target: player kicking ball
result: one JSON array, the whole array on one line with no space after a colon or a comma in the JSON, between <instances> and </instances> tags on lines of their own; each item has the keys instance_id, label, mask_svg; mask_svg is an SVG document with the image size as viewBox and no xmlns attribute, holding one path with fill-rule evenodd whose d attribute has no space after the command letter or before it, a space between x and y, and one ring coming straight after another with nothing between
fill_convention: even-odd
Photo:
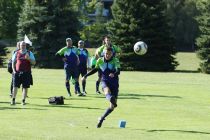
<instances>
[{"instance_id":1,"label":"player kicking ball","mask_svg":"<svg viewBox=\"0 0 210 140\"><path fill-rule=\"evenodd\" d=\"M102 88L107 100L110 102L110 105L105 112L99 119L98 121L97 128L99 128L101 127L103 122L108 115L117 107L117 100L119 88L119 79L118 75L120 74L120 68L119 59L113 57L113 51L111 47L105 49L105 55L97 60L95 68L90 71L84 76L83 76L82 80L85 81L87 77L97 72L98 71L102 73L102 77L101 82Z\"/></svg>"}]
</instances>

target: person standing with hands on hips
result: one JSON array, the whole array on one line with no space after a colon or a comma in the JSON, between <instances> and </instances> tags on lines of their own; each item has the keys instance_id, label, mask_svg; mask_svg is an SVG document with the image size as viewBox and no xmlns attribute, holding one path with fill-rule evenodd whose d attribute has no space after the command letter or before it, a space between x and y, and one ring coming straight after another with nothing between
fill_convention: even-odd
<instances>
[{"instance_id":1,"label":"person standing with hands on hips","mask_svg":"<svg viewBox=\"0 0 210 140\"><path fill-rule=\"evenodd\" d=\"M75 82L75 89L78 96L82 96L83 95L80 90L78 79L78 66L80 62L79 59L79 51L74 45L73 47L72 39L70 38L66 38L66 46L60 49L56 54L56 56L61 57L64 63L64 68L66 76L65 83L66 88L68 93L68 96L71 96L70 87L69 79L70 81L71 77Z\"/></svg>"}]
</instances>

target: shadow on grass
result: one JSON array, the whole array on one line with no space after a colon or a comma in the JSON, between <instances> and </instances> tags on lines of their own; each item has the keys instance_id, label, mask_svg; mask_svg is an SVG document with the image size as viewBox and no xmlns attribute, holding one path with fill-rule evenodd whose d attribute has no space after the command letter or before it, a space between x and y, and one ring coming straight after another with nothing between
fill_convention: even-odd
<instances>
[{"instance_id":1,"label":"shadow on grass","mask_svg":"<svg viewBox=\"0 0 210 140\"><path fill-rule=\"evenodd\" d=\"M142 99L139 97L147 97L162 98L175 98L180 99L183 97L177 96L173 96L159 95L145 94L131 93L122 93L120 94L119 95L119 99Z\"/></svg>"},{"instance_id":2,"label":"shadow on grass","mask_svg":"<svg viewBox=\"0 0 210 140\"><path fill-rule=\"evenodd\" d=\"M187 133L191 133L204 134L208 134L209 136L210 132L194 131L182 130L147 130L147 132L176 132Z\"/></svg>"},{"instance_id":3,"label":"shadow on grass","mask_svg":"<svg viewBox=\"0 0 210 140\"><path fill-rule=\"evenodd\" d=\"M78 96L72 97L73 96L69 97L64 97L64 100L90 100L85 97L86 96L76 97ZM47 100L48 102L49 97L32 97L32 99L40 99ZM53 97L55 96L50 96Z\"/></svg>"},{"instance_id":4,"label":"shadow on grass","mask_svg":"<svg viewBox=\"0 0 210 140\"><path fill-rule=\"evenodd\" d=\"M84 109L91 109L100 110L104 110L100 108L88 107L74 106L68 105L70 104L58 105L49 105L51 104L46 105L34 104L31 105L36 106L42 107L46 107L50 108L48 107L53 108L71 108Z\"/></svg>"},{"instance_id":5,"label":"shadow on grass","mask_svg":"<svg viewBox=\"0 0 210 140\"><path fill-rule=\"evenodd\" d=\"M0 110L46 110L48 109L38 108L32 108L28 107L30 108L26 107L20 107L22 106L18 107L12 106L10 107L0 107Z\"/></svg>"},{"instance_id":6,"label":"shadow on grass","mask_svg":"<svg viewBox=\"0 0 210 140\"><path fill-rule=\"evenodd\" d=\"M195 70L176 70L173 72L182 73L199 73L199 71Z\"/></svg>"}]
</instances>

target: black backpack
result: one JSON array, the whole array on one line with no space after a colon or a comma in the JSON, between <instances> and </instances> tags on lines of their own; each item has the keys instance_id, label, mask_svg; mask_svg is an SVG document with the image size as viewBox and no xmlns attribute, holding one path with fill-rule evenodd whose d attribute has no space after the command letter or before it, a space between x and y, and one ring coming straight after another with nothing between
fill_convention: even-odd
<instances>
[{"instance_id":1,"label":"black backpack","mask_svg":"<svg viewBox=\"0 0 210 140\"><path fill-rule=\"evenodd\" d=\"M64 97L62 96L56 96L48 98L49 104L58 105L63 105L64 103Z\"/></svg>"},{"instance_id":2,"label":"black backpack","mask_svg":"<svg viewBox=\"0 0 210 140\"><path fill-rule=\"evenodd\" d=\"M12 66L12 59L10 59L7 65L7 68L8 72L12 74L13 71Z\"/></svg>"}]
</instances>

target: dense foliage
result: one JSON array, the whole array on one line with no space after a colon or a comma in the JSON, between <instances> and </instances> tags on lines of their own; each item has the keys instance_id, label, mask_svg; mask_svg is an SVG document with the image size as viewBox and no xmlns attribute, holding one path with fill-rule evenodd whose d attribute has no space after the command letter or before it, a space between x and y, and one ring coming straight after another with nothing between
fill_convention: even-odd
<instances>
[{"instance_id":1,"label":"dense foliage","mask_svg":"<svg viewBox=\"0 0 210 140\"><path fill-rule=\"evenodd\" d=\"M48 68L57 68L62 66L62 63L58 63L61 62L55 58L55 53L61 48L65 46L65 38L70 37L76 42L79 38L78 31L79 23L77 19L76 14L71 10L72 4L71 6L71 1L67 0L38 0L40 1L34 0L25 0L24 7L19 19L18 26L18 39L21 40L26 33L32 41L34 45L36 58L37 58L37 66L43 68L41 67Z\"/></svg>"},{"instance_id":2,"label":"dense foliage","mask_svg":"<svg viewBox=\"0 0 210 140\"><path fill-rule=\"evenodd\" d=\"M122 68L126 70L136 70L159 71L172 71L176 68L177 64L174 56L176 52L174 46L174 40L171 36L171 29L168 25L169 21L166 16L164 11L166 10L166 4L161 0L154 0L150 1L144 0L116 0L112 8L112 11L114 18L110 23L108 29L112 34L114 43L122 47L123 53L120 59L122 63ZM149 47L147 54L143 56L139 56L133 53L133 46L139 39L143 40Z\"/></svg>"},{"instance_id":3,"label":"dense foliage","mask_svg":"<svg viewBox=\"0 0 210 140\"><path fill-rule=\"evenodd\" d=\"M199 57L201 61L200 64L200 69L203 73L207 73L210 74L210 0L202 0L197 2L197 8L199 9L200 13L200 15L196 18L198 22L199 26L199 30L200 32L199 36L196 41L196 43L198 47L197 54Z\"/></svg>"}]
</instances>

